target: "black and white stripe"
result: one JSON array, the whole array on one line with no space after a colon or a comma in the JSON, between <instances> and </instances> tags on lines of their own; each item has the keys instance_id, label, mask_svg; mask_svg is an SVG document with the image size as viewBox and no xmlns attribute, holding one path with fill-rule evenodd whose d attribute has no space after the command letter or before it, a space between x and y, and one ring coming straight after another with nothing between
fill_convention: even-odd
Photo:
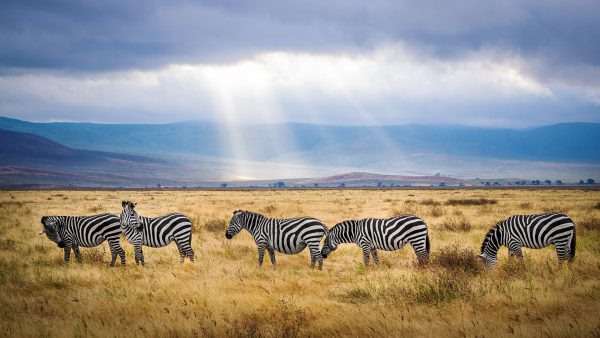
<instances>
[{"instance_id":1,"label":"black and white stripe","mask_svg":"<svg viewBox=\"0 0 600 338\"><path fill-rule=\"evenodd\" d=\"M375 263L379 263L377 249L388 251L398 250L408 243L412 246L417 256L419 263L424 264L428 262L429 257L430 245L427 226L423 220L418 217L411 215L404 215L386 219L369 218L358 220L348 220L337 224L330 229L321 252L325 259L331 252L337 249L338 244L343 243L356 243L363 251L364 263L368 266L371 254Z\"/></svg>"},{"instance_id":2,"label":"black and white stripe","mask_svg":"<svg viewBox=\"0 0 600 338\"><path fill-rule=\"evenodd\" d=\"M180 256L180 261L182 264L186 256L190 261L194 261L194 253L191 246L192 232L192 223L188 217L179 213L174 213L153 218L139 216L135 210L135 204L129 201L123 201L122 204L123 209L121 213L121 226L128 242L134 246L135 256L136 263L144 265L144 258L141 245L157 248L166 246L173 241L175 242Z\"/></svg>"},{"instance_id":3,"label":"black and white stripe","mask_svg":"<svg viewBox=\"0 0 600 338\"><path fill-rule=\"evenodd\" d=\"M119 226L119 218L113 214L102 214L90 216L45 216L41 218L41 222L44 228L39 234L46 234L49 239L56 243L60 248L64 248L64 259L67 263L70 259L70 253L72 249L75 254L76 258L80 263L82 260L79 247L94 247L99 245L105 241L108 241L112 257L110 266L114 266L117 255L121 257L121 264L125 265L125 253L120 244L121 230Z\"/></svg>"},{"instance_id":4,"label":"black and white stripe","mask_svg":"<svg viewBox=\"0 0 600 338\"><path fill-rule=\"evenodd\" d=\"M315 262L318 261L318 268L322 269L323 258L319 250L319 246L322 238L328 232L326 227L320 220L310 217L303 217L284 219L275 219L269 218L257 213L246 211L234 211L229 226L226 231L226 238L230 239L243 229L245 229L251 234L257 245L258 249L258 261L259 267L262 266L265 248L269 253L272 264L275 268L276 263L275 258L275 250L285 254L296 254L301 252L308 246L311 257L311 268L314 268Z\"/></svg>"},{"instance_id":5,"label":"black and white stripe","mask_svg":"<svg viewBox=\"0 0 600 338\"><path fill-rule=\"evenodd\" d=\"M507 246L509 251L509 256L513 255L522 258L521 247L532 248L544 248L554 243L559 261L566 260L572 261L575 255L576 245L576 236L575 225L570 217L562 213L543 213L545 214L525 215L516 215L508 217L489 230L482 243L480 256L488 267L494 265L497 261L497 252L502 245Z\"/></svg>"}]
</instances>

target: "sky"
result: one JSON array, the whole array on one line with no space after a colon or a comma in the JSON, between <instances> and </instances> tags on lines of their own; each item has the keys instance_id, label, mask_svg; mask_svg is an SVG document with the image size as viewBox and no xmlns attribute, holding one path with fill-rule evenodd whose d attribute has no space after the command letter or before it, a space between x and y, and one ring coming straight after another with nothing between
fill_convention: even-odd
<instances>
[{"instance_id":1,"label":"sky","mask_svg":"<svg viewBox=\"0 0 600 338\"><path fill-rule=\"evenodd\" d=\"M600 1L556 0L541 1L469 0L448 2L432 1L121 1L4 1L0 5L0 115L33 121L81 121L115 123L165 123L192 120L238 123L300 122L337 125L450 124L517 128L567 122L600 122Z\"/></svg>"}]
</instances>

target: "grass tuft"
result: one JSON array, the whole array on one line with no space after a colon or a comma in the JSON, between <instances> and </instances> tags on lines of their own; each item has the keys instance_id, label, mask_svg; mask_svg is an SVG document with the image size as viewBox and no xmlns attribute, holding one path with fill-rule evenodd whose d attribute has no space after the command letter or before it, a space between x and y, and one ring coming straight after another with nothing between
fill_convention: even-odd
<instances>
[{"instance_id":1,"label":"grass tuft","mask_svg":"<svg viewBox=\"0 0 600 338\"><path fill-rule=\"evenodd\" d=\"M203 227L206 231L215 233L218 232L223 232L226 230L227 226L227 220L222 218L211 218L203 222Z\"/></svg>"},{"instance_id":2,"label":"grass tuft","mask_svg":"<svg viewBox=\"0 0 600 338\"><path fill-rule=\"evenodd\" d=\"M467 232L471 230L472 226L470 222L464 217L459 217L457 218L453 218L447 219L442 223L442 227L446 230L451 231L460 231Z\"/></svg>"},{"instance_id":3,"label":"grass tuft","mask_svg":"<svg viewBox=\"0 0 600 338\"><path fill-rule=\"evenodd\" d=\"M496 199L478 198L475 199L471 198L467 198L465 199L451 199L447 200L445 204L447 205L454 206L463 206L480 205L484 205L497 204L498 201Z\"/></svg>"},{"instance_id":4,"label":"grass tuft","mask_svg":"<svg viewBox=\"0 0 600 338\"><path fill-rule=\"evenodd\" d=\"M434 252L431 260L432 266L436 266L450 271L461 272L472 274L478 274L484 269L484 265L472 249L465 248L461 248L457 246L448 246Z\"/></svg>"}]
</instances>

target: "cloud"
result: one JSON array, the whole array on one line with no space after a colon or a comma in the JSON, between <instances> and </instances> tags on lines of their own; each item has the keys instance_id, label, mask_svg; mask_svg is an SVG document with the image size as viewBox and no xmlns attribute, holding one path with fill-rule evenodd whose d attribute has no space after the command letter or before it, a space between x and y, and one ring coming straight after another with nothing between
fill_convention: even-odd
<instances>
[{"instance_id":1,"label":"cloud","mask_svg":"<svg viewBox=\"0 0 600 338\"><path fill-rule=\"evenodd\" d=\"M159 69L119 71L83 74L43 72L0 76L0 114L20 116L35 120L79 120L105 122L173 122L183 120L211 120L230 123L251 123L300 122L342 124L458 123L462 124L524 126L565 121L597 121L599 108L590 104L581 89L562 85L556 88L545 84L523 71L526 63L518 57L488 53L474 53L459 59L442 59L427 57L402 45L387 45L366 53L315 54L282 52L263 53L249 59L225 64L173 64ZM583 107L574 113L572 107Z\"/></svg>"},{"instance_id":2,"label":"cloud","mask_svg":"<svg viewBox=\"0 0 600 338\"><path fill-rule=\"evenodd\" d=\"M215 119L233 121L296 121L338 123L371 123L440 122L491 125L526 125L567 121L598 121L600 100L600 20L596 20L600 5L596 0L502 1L465 0L449 3L434 1L274 1L252 2L236 1L5 1L0 6L0 114L39 120L60 119L108 121L161 122L183 119Z\"/></svg>"}]
</instances>

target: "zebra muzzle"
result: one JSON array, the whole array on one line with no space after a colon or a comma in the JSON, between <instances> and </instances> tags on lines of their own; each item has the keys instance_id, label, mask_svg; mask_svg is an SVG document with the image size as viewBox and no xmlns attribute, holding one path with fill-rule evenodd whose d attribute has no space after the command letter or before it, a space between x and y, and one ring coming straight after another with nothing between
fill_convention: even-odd
<instances>
[{"instance_id":1,"label":"zebra muzzle","mask_svg":"<svg viewBox=\"0 0 600 338\"><path fill-rule=\"evenodd\" d=\"M42 235L46 232L43 230L42 230L38 232L38 235Z\"/></svg>"}]
</instances>

